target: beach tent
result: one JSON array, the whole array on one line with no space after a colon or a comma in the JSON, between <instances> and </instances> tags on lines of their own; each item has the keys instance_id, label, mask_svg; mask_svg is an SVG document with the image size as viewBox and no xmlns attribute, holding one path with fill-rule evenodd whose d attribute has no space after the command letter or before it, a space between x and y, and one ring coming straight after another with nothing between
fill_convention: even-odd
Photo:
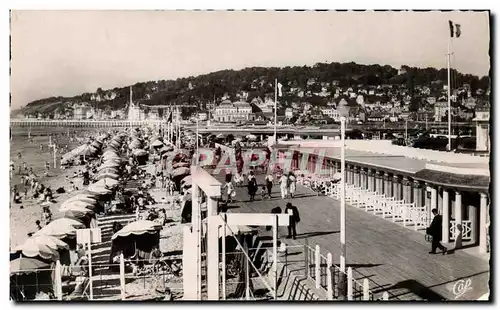
<instances>
[{"instance_id":1,"label":"beach tent","mask_svg":"<svg viewBox=\"0 0 500 310\"><path fill-rule=\"evenodd\" d=\"M76 229L86 228L85 225L75 220L66 218L62 218L60 219L54 220L37 232L35 234L36 236L41 235L47 235L57 237L55 238L63 239L69 236L76 236Z\"/></svg>"},{"instance_id":2,"label":"beach tent","mask_svg":"<svg viewBox=\"0 0 500 310\"><path fill-rule=\"evenodd\" d=\"M148 233L154 233L161 230L162 225L156 222L145 220L140 220L131 223L127 225L113 235L111 239L113 240L120 237L126 237L132 235L140 235Z\"/></svg>"},{"instance_id":3,"label":"beach tent","mask_svg":"<svg viewBox=\"0 0 500 310\"><path fill-rule=\"evenodd\" d=\"M112 192L111 189L105 187L101 184L96 183L92 184L86 189L90 192L93 193L95 193L101 195L106 195L111 193Z\"/></svg>"},{"instance_id":4,"label":"beach tent","mask_svg":"<svg viewBox=\"0 0 500 310\"><path fill-rule=\"evenodd\" d=\"M94 201L92 201L90 202L84 198L79 198L77 199L70 199L63 202L60 207L66 209L71 206L78 206L89 209L94 209L96 204L98 204Z\"/></svg>"},{"instance_id":5,"label":"beach tent","mask_svg":"<svg viewBox=\"0 0 500 310\"><path fill-rule=\"evenodd\" d=\"M100 173L94 178L97 180L99 180L105 178L109 178L117 180L119 179L119 175L115 173L103 172L104 173Z\"/></svg>"},{"instance_id":6,"label":"beach tent","mask_svg":"<svg viewBox=\"0 0 500 310\"><path fill-rule=\"evenodd\" d=\"M44 260L55 261L59 259L60 257L58 250L63 249L69 250L69 246L64 242L52 236L43 235L39 235L28 238L22 245L15 248L15 252L20 252L23 256L33 258L41 257Z\"/></svg>"},{"instance_id":7,"label":"beach tent","mask_svg":"<svg viewBox=\"0 0 500 310\"><path fill-rule=\"evenodd\" d=\"M11 273L15 273L35 271L38 269L49 268L50 264L39 260L37 259L21 257L17 259L10 261L10 271Z\"/></svg>"},{"instance_id":8,"label":"beach tent","mask_svg":"<svg viewBox=\"0 0 500 310\"><path fill-rule=\"evenodd\" d=\"M104 186L114 187L118 185L119 183L120 182L115 179L109 178L103 178L94 183L96 185L98 184Z\"/></svg>"},{"instance_id":9,"label":"beach tent","mask_svg":"<svg viewBox=\"0 0 500 310\"><path fill-rule=\"evenodd\" d=\"M164 145L163 142L162 142L159 140L155 140L151 145L156 148L161 147Z\"/></svg>"}]
</instances>

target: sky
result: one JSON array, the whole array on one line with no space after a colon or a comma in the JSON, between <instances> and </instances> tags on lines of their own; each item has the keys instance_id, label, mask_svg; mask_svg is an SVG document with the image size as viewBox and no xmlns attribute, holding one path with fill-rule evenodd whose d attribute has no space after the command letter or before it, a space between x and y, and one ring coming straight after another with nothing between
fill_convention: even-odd
<instances>
[{"instance_id":1,"label":"sky","mask_svg":"<svg viewBox=\"0 0 500 310\"><path fill-rule=\"evenodd\" d=\"M365 64L388 64L397 68L402 65L446 68L446 56L449 39L448 19L461 25L462 36L451 40L452 66L461 72L482 76L488 74L490 66L489 51L489 18L487 12L273 12L248 12L138 11L13 11L11 18L11 108L16 109L34 100L54 96L72 96L87 92L95 92L97 88L108 89L152 80L171 79L207 73L224 69L240 69L252 66L293 66L312 65L318 62L355 62Z\"/></svg>"}]
</instances>

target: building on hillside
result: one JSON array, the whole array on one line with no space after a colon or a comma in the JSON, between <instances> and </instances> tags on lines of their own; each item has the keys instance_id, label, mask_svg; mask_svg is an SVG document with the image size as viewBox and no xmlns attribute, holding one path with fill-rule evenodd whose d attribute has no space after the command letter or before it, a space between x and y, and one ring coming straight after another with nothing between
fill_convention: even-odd
<instances>
[{"instance_id":1,"label":"building on hillside","mask_svg":"<svg viewBox=\"0 0 500 310\"><path fill-rule=\"evenodd\" d=\"M80 104L73 107L73 119L78 120L83 120L88 119L93 117L94 113L93 108L88 106L85 104Z\"/></svg>"},{"instance_id":2,"label":"building on hillside","mask_svg":"<svg viewBox=\"0 0 500 310\"><path fill-rule=\"evenodd\" d=\"M446 116L448 111L448 103L443 101L439 101L434 104L434 121L437 122L441 122L442 118ZM456 115L457 111L457 107L451 107L451 113L452 115Z\"/></svg>"},{"instance_id":3,"label":"building on hillside","mask_svg":"<svg viewBox=\"0 0 500 310\"><path fill-rule=\"evenodd\" d=\"M330 108L322 108L321 110L322 114L332 119L337 122L340 121L340 113L336 109Z\"/></svg>"},{"instance_id":4,"label":"building on hillside","mask_svg":"<svg viewBox=\"0 0 500 310\"><path fill-rule=\"evenodd\" d=\"M215 108L214 114L213 116L215 121L224 122L233 122L246 121L253 120L255 116L252 112L252 109L250 104L246 102L238 102L232 103L228 100L224 100L219 106Z\"/></svg>"},{"instance_id":5,"label":"building on hillside","mask_svg":"<svg viewBox=\"0 0 500 310\"><path fill-rule=\"evenodd\" d=\"M291 108L286 108L285 112L285 116L288 120L289 119L293 118L294 112L293 114L293 109Z\"/></svg>"}]
</instances>

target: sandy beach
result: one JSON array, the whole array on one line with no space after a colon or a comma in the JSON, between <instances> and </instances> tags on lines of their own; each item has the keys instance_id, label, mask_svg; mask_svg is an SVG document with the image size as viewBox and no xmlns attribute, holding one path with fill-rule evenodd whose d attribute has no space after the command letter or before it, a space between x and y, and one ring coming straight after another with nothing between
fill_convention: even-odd
<instances>
[{"instance_id":1,"label":"sandy beach","mask_svg":"<svg viewBox=\"0 0 500 310\"><path fill-rule=\"evenodd\" d=\"M64 176L72 177L74 172L80 170L82 167L70 167L66 169L60 169L60 157L64 154L57 154L57 168L53 169L53 156L48 146L50 140L47 134L53 133L52 129L48 129L52 131L45 131L45 135L40 131L32 135L32 144L28 139L27 134L14 134L10 144L10 161L15 163L15 170L10 183L12 196L12 187L16 184L21 195L21 204L12 203L12 197L10 197L10 246L13 247L22 243L28 238L28 233L34 232L36 227L35 221L41 219L41 211L40 202L35 199L30 198L26 199L24 195L25 186L21 184L21 175L17 174L19 165L26 161L27 168L32 168L34 173L38 176L39 182L51 188L54 193L54 197L57 202L50 205L51 214L56 214L59 207L60 203L72 196L76 192L59 194L55 193L56 188L64 187L66 191L69 187ZM58 144L63 146L67 143L69 151L80 144L76 141L70 142L68 136L60 134L57 138ZM49 175L45 177L45 163L47 160L51 165ZM75 184L80 190L83 181L80 179L74 179ZM17 153L21 152L21 159L18 159ZM43 144L43 151L40 150L40 144ZM28 197L30 196L28 184ZM86 130L87 134L92 133Z\"/></svg>"}]
</instances>

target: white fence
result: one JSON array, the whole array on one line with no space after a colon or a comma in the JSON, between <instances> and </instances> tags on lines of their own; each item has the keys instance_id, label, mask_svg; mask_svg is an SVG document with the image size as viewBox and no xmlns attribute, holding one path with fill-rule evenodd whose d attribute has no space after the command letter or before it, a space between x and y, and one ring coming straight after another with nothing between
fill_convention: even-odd
<instances>
[{"instance_id":1,"label":"white fence","mask_svg":"<svg viewBox=\"0 0 500 310\"><path fill-rule=\"evenodd\" d=\"M363 209L372 214L401 224L405 227L410 227L416 230L422 230L426 228L430 225L431 219L428 206L418 206L414 203L407 203L403 200L395 200L394 197L390 197L349 184L346 184L345 198L347 203L355 207ZM318 178L313 179L309 178L298 178L298 183L308 187L320 189L324 195L340 200L340 184L325 178L320 179ZM465 219L462 223L462 241L472 241L473 222ZM450 221L450 240L455 240L457 228L455 221Z\"/></svg>"}]
</instances>

